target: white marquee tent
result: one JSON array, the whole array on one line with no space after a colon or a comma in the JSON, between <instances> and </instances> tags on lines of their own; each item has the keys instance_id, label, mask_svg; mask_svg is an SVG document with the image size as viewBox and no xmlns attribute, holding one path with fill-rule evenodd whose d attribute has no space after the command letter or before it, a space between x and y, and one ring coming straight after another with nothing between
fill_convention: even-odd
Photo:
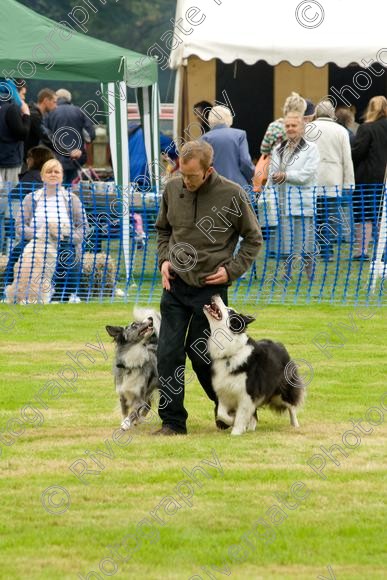
<instances>
[{"instance_id":1,"label":"white marquee tent","mask_svg":"<svg viewBox=\"0 0 387 580\"><path fill-rule=\"evenodd\" d=\"M380 67L387 67L387 39L385 30L387 19L387 3L374 0L358 8L351 0L293 0L280 0L262 3L257 0L196 0L194 7L191 0L177 0L174 32L164 34L165 50L170 50L170 67L177 70L175 94L177 133L181 135L183 127L193 120L191 100L202 94L197 100L214 100L215 94L216 58L225 63L235 63L235 71L239 60L249 65L262 61L276 67L276 101L282 103L289 85L301 87L310 98L328 95L328 63L334 63L342 68L355 63L363 68L376 62L376 68L357 75L355 81L363 91L372 83L373 75L380 76Z\"/></svg>"},{"instance_id":2,"label":"white marquee tent","mask_svg":"<svg viewBox=\"0 0 387 580\"><path fill-rule=\"evenodd\" d=\"M304 0L278 0L270 2L260 2L256 0L195 0L195 6L201 10L196 15L191 0L177 0L176 22L182 19L182 28L192 33L186 34L175 27L176 42L178 46L171 51L170 63L172 68L179 68L190 55L197 55L203 60L218 58L227 63L240 59L250 65L261 59L274 66L284 60L297 67L308 60L318 67L332 61L342 67L354 62L363 65L378 54L381 61L387 67L387 40L386 35L387 3L378 0L374 0L358 6L351 0ZM178 45L177 35L182 41ZM199 23L192 25L190 21Z\"/></svg>"}]
</instances>

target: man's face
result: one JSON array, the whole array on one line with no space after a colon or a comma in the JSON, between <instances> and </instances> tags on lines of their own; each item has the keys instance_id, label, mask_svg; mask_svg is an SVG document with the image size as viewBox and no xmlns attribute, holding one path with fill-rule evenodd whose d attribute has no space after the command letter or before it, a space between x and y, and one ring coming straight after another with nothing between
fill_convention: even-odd
<instances>
[{"instance_id":1,"label":"man's face","mask_svg":"<svg viewBox=\"0 0 387 580\"><path fill-rule=\"evenodd\" d=\"M43 101L43 111L47 113L53 110L57 107L57 97L55 96L52 98L45 98Z\"/></svg>"},{"instance_id":2,"label":"man's face","mask_svg":"<svg viewBox=\"0 0 387 580\"><path fill-rule=\"evenodd\" d=\"M19 89L19 95L22 101L25 101L26 99L27 90L26 86L24 86Z\"/></svg>"},{"instance_id":3,"label":"man's face","mask_svg":"<svg viewBox=\"0 0 387 580\"><path fill-rule=\"evenodd\" d=\"M191 159L186 161L182 158L180 161L180 172L183 178L184 184L187 190L193 192L200 188L210 175L214 169L211 167L205 171L202 166L198 159Z\"/></svg>"}]
</instances>

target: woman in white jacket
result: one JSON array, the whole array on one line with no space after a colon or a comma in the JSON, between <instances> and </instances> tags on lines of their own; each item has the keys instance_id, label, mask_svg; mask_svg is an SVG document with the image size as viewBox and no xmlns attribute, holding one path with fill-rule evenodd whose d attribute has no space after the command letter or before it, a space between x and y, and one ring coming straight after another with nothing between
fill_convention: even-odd
<instances>
[{"instance_id":1,"label":"woman in white jacket","mask_svg":"<svg viewBox=\"0 0 387 580\"><path fill-rule=\"evenodd\" d=\"M343 210L339 208L341 204L340 199L344 190L353 190L355 185L354 170L351 153L349 134L347 130L335 121L335 110L330 101L326 100L319 103L316 108L315 114L316 118L308 127L308 135L316 144L320 154L320 160L318 176L317 217L316 222L317 230L320 234L319 239L322 258L326 261L332 261L333 251L332 243L337 237L342 238L344 233L342 223ZM350 214L347 219L350 223ZM351 233L347 231L347 236Z\"/></svg>"},{"instance_id":2,"label":"woman in white jacket","mask_svg":"<svg viewBox=\"0 0 387 580\"><path fill-rule=\"evenodd\" d=\"M305 141L304 136L305 122L302 114L294 112L288 114L285 119L286 140L273 151L268 180L268 187L272 187L277 198L279 219L277 247L281 256L286 259L286 267L285 278L290 279L293 258L300 255L309 279L312 275L313 255L315 251L315 227L314 222L318 169L320 159L318 149L314 143Z\"/></svg>"}]
</instances>

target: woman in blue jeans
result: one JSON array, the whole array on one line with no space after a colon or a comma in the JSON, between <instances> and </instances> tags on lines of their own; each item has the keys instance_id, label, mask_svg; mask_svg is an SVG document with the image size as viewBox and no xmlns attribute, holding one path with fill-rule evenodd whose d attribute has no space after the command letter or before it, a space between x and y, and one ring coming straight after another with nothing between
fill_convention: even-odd
<instances>
[{"instance_id":1,"label":"woman in blue jeans","mask_svg":"<svg viewBox=\"0 0 387 580\"><path fill-rule=\"evenodd\" d=\"M62 187L63 177L63 167L57 159L47 161L43 166L41 173L43 184L42 188L32 192L25 197L22 203L20 211L16 219L16 230L19 241L11 252L7 266L5 280L5 285L12 284L14 276L14 266L22 254L24 248L29 241L33 239L41 228L49 223L55 223L59 225L59 240L57 250L57 256L52 283L53 300L67 301L72 294L76 294L81 270L79 262L81 257L83 241L88 232L87 218L81 202L77 196ZM61 226L66 231L66 235L60 234Z\"/></svg>"}]
</instances>

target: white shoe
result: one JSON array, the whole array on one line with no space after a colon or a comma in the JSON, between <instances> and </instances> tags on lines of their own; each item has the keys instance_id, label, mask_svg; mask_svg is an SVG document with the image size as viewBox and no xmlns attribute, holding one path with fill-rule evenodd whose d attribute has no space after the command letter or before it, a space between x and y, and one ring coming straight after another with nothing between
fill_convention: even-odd
<instances>
[{"instance_id":1,"label":"white shoe","mask_svg":"<svg viewBox=\"0 0 387 580\"><path fill-rule=\"evenodd\" d=\"M80 303L81 301L81 299L74 293L72 294L71 294L68 300L68 303Z\"/></svg>"}]
</instances>

